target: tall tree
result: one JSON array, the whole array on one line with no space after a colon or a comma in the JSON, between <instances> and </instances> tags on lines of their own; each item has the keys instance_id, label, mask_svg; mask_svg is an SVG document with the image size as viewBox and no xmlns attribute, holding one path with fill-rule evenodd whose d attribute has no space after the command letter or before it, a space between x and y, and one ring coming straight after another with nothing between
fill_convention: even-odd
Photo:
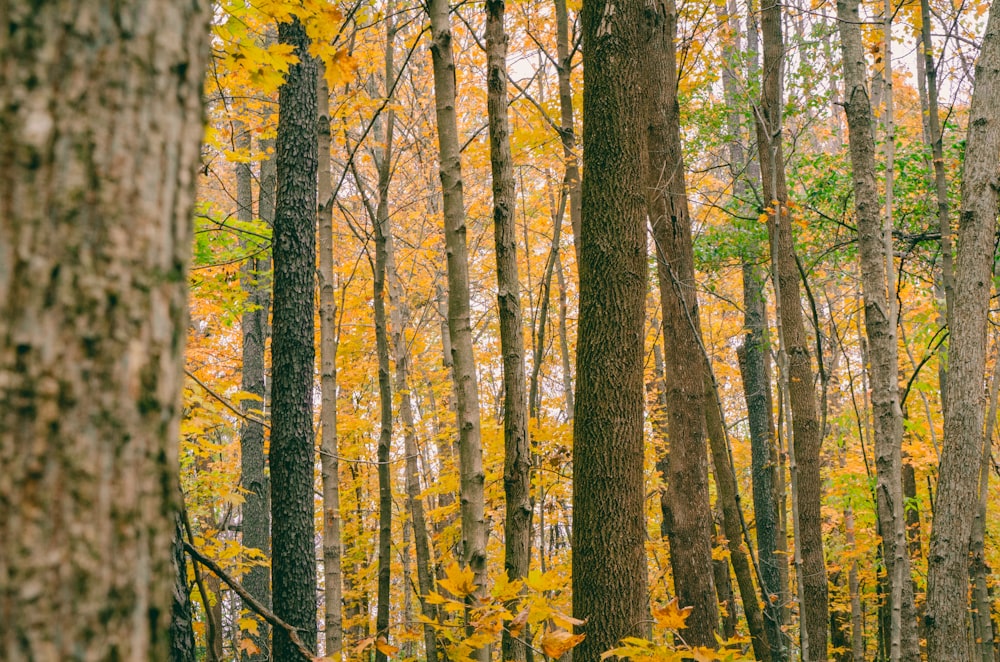
<instances>
[{"instance_id":1,"label":"tall tree","mask_svg":"<svg viewBox=\"0 0 1000 662\"><path fill-rule=\"evenodd\" d=\"M782 139L783 74L785 53L781 5L775 0L764 0L761 4L761 32L763 52L760 102L754 109L763 198L769 206L768 227L778 323L780 377L789 398L786 411L791 423L790 462L793 498L793 521L796 525L795 555L800 593L802 655L804 662L823 662L827 659L828 593L822 534L820 453L823 435L818 414L811 358L802 310L800 282L789 210Z\"/></svg>"},{"instance_id":2,"label":"tall tree","mask_svg":"<svg viewBox=\"0 0 1000 662\"><path fill-rule=\"evenodd\" d=\"M265 472L264 423L266 408L266 380L265 349L269 328L270 290L268 280L270 268L270 255L266 252L248 259L240 272L241 286L247 298L247 308L241 316L242 349L241 391L254 397L241 401L244 417L240 431L241 483L246 498L242 506L242 543L245 548L255 550L253 565L243 579L243 585L257 601L266 606L271 606L270 575L267 565L261 561L270 557L270 521L269 488ZM237 217L242 223L253 220L253 174L249 163L239 163L236 168L237 188ZM267 159L261 165L260 185L258 194L260 219L273 225L274 193L274 159ZM260 620L257 635L249 634L257 651L246 648L243 655L244 662L264 662L269 646L269 632L267 623ZM237 146L248 151L252 148L250 130L241 126L237 136Z\"/></svg>"},{"instance_id":3,"label":"tall tree","mask_svg":"<svg viewBox=\"0 0 1000 662\"><path fill-rule=\"evenodd\" d=\"M584 113L582 202L576 410L574 414L572 568L573 610L575 618L588 619L579 629L587 635L573 653L575 662L595 662L624 637L643 635L648 608L643 471L644 344L647 267L644 153L646 132L642 117L643 3L638 0L585 0L582 9L584 68Z\"/></svg>"},{"instance_id":4,"label":"tall tree","mask_svg":"<svg viewBox=\"0 0 1000 662\"><path fill-rule=\"evenodd\" d=\"M15 0L3 3L5 27L0 42L0 299L0 493L0 649L7 660L74 659L168 660L175 570L173 539L178 508L177 457L194 182L201 134L202 78L207 55L208 3L155 1L34 3Z\"/></svg>"},{"instance_id":5,"label":"tall tree","mask_svg":"<svg viewBox=\"0 0 1000 662\"><path fill-rule=\"evenodd\" d=\"M314 465L312 396L315 355L314 332L317 202L317 62L309 53L309 42L304 25L296 18L278 26L278 42L292 47L299 61L292 65L279 92L279 115L276 151L277 185L273 245L272 429L269 462L271 471L272 575L274 613L297 629L306 647L316 649L316 569L314 545ZM274 659L279 660L300 660L304 657L283 629L274 629Z\"/></svg>"},{"instance_id":6,"label":"tall tree","mask_svg":"<svg viewBox=\"0 0 1000 662\"><path fill-rule=\"evenodd\" d=\"M431 46L443 205L448 288L447 313L459 435L459 460L462 548L462 561L472 569L479 593L483 591L487 580L484 480L477 373L473 349L466 221L456 110L456 78L448 0L430 0L428 7L432 36ZM489 660L489 646L476 651L477 660Z\"/></svg>"},{"instance_id":7,"label":"tall tree","mask_svg":"<svg viewBox=\"0 0 1000 662\"><path fill-rule=\"evenodd\" d=\"M944 395L944 434L929 557L926 624L929 659L960 662L971 660L966 631L969 580L968 554L976 503L983 438L985 361L988 305L992 283L991 275L998 200L997 155L1000 151L1000 7L992 4L975 72L975 84L970 107L954 273L954 306L951 311L948 379Z\"/></svg>"},{"instance_id":8,"label":"tall tree","mask_svg":"<svg viewBox=\"0 0 1000 662\"><path fill-rule=\"evenodd\" d=\"M493 197L493 214L497 269L501 351L503 358L504 402L504 464L505 516L504 522L505 570L510 581L524 578L529 571L532 507L530 499L531 455L528 435L524 351L517 256L515 219L516 203L507 106L507 37L504 26L505 0L486 0L487 93ZM511 636L509 629L504 629L502 640L502 660L527 660L528 649L524 642Z\"/></svg>"},{"instance_id":9,"label":"tall tree","mask_svg":"<svg viewBox=\"0 0 1000 662\"><path fill-rule=\"evenodd\" d=\"M329 102L330 93L325 75L325 67L320 65L317 72L318 132L318 209L317 218L319 255L318 264L320 341L320 451L323 506L324 629L325 655L339 660L343 646L343 581L342 570L343 548L341 537L339 454L337 431L337 372L336 359L338 348L336 288L334 278L333 193L330 167L331 133Z\"/></svg>"},{"instance_id":10,"label":"tall tree","mask_svg":"<svg viewBox=\"0 0 1000 662\"><path fill-rule=\"evenodd\" d=\"M903 434L903 419L899 392L898 347L896 325L891 226L882 222L875 172L875 146L871 104L866 83L866 65L857 0L839 0L837 6L845 89L843 104L849 130L849 145L860 258L861 279L865 308L865 324L869 348L873 426L877 480L876 494L886 567L891 591L890 602L891 612L890 659L895 660L919 660L920 656L906 533L902 487L901 449ZM886 207L892 204L887 190Z\"/></svg>"},{"instance_id":11,"label":"tall tree","mask_svg":"<svg viewBox=\"0 0 1000 662\"><path fill-rule=\"evenodd\" d=\"M655 246L664 342L666 413L669 447L666 478L669 521L665 522L675 589L681 607L691 607L683 637L689 644L715 647L719 618L712 568L712 518L709 498L705 417L705 364L701 347L691 227L680 135L675 38L677 17L675 4L669 0L647 5L644 16L645 42L642 53L647 157L645 168L648 212Z\"/></svg>"}]
</instances>

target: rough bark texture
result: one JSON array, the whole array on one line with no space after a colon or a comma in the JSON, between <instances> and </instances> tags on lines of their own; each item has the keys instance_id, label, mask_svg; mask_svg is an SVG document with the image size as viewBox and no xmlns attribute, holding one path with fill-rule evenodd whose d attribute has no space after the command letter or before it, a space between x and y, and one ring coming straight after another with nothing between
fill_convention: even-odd
<instances>
[{"instance_id":1,"label":"rough bark texture","mask_svg":"<svg viewBox=\"0 0 1000 662\"><path fill-rule=\"evenodd\" d=\"M531 454L528 436L524 352L516 242L515 212L516 203L507 106L507 77L506 70L507 38L504 27L505 0L486 0L487 96L493 197L493 212L498 288L497 294L504 387L504 473L505 507L504 530L505 552L504 565L508 578L512 581L525 577L529 569L532 509L530 500ZM527 658L527 646L504 629L502 640L502 659L523 661Z\"/></svg>"},{"instance_id":2,"label":"rough bark texture","mask_svg":"<svg viewBox=\"0 0 1000 662\"><path fill-rule=\"evenodd\" d=\"M336 290L334 279L333 240L333 197L330 162L331 134L328 87L324 75L324 67L320 65L317 74L318 128L318 212L317 216L319 255L318 262L320 343L320 451L323 506L324 631L325 656L340 660L343 643L343 594L341 525L337 425L337 383L336 360L338 344Z\"/></svg>"},{"instance_id":3,"label":"rough bark texture","mask_svg":"<svg viewBox=\"0 0 1000 662\"><path fill-rule=\"evenodd\" d=\"M174 584L170 628L170 651L169 662L196 662L196 648L194 636L191 604L187 570L187 560L183 543L184 537L180 514L176 514L174 537L172 543L174 570Z\"/></svg>"},{"instance_id":4,"label":"rough bark texture","mask_svg":"<svg viewBox=\"0 0 1000 662\"><path fill-rule=\"evenodd\" d=\"M304 645L316 649L316 580L313 478L313 424L312 398L315 355L314 338L317 194L317 64L308 53L309 42L302 24L297 20L279 25L279 42L293 46L300 62L291 66L279 93L279 119L276 151L277 187L273 243L272 429L270 450L272 535L272 580L275 615L299 629ZM302 655L283 630L273 631L275 660L302 660Z\"/></svg>"},{"instance_id":5,"label":"rough bark texture","mask_svg":"<svg viewBox=\"0 0 1000 662\"><path fill-rule=\"evenodd\" d=\"M944 435L929 558L926 623L929 659L945 662L967 662L971 656L964 636L968 604L968 552L976 501L983 439L985 359L988 303L992 284L991 273L997 210L997 155L1000 151L1000 5L992 4L981 50L975 69L975 85L970 109L954 276L954 307L951 312L948 384L945 393Z\"/></svg>"},{"instance_id":6,"label":"rough bark texture","mask_svg":"<svg viewBox=\"0 0 1000 662\"><path fill-rule=\"evenodd\" d=\"M245 499L241 509L242 544L245 548L257 550L251 560L254 564L242 579L243 586L262 604L270 608L271 601L269 568L262 561L270 558L270 520L269 487L265 473L264 432L266 383L265 344L269 329L270 288L269 283L270 260L269 251L247 259L240 272L241 285L246 297L246 308L241 317L242 355L241 391L256 397L241 401L241 409L245 417L240 427L241 471L240 477ZM252 182L253 176L249 162L236 165L237 193L237 218L244 223L254 219ZM258 651L254 653L245 650L240 657L246 662L264 662L269 648L269 625L250 611L246 615L258 620L258 635L246 632L240 636L249 637ZM265 174L273 174L273 163L269 160L262 163L259 194L261 219L267 206L268 222L273 223L273 190L265 190L265 186L274 184L273 176L265 179ZM237 135L237 147L250 151L251 147L250 132L240 125Z\"/></svg>"},{"instance_id":7,"label":"rough bark texture","mask_svg":"<svg viewBox=\"0 0 1000 662\"><path fill-rule=\"evenodd\" d=\"M887 267L892 257L887 251L887 229L883 226L875 174L876 163L872 111L866 83L866 67L857 0L839 0L837 7L845 87L844 106L849 132L849 140L866 330L869 348L874 443L877 480L877 505L887 573L890 585L891 641L890 659L896 660L919 661L920 654L906 534L902 485L901 447L903 435L903 414L900 406L897 333L890 295L896 296Z\"/></svg>"},{"instance_id":8,"label":"rough bark texture","mask_svg":"<svg viewBox=\"0 0 1000 662\"><path fill-rule=\"evenodd\" d=\"M376 153L376 162L378 169L378 199L374 217L375 235L375 260L373 266L373 295L380 410L380 431L377 448L379 498L378 575L377 592L376 637L388 642L390 617L392 549L392 482L390 460L393 425L392 390L386 308L386 278L389 235L389 190L392 170L391 166L394 125L394 114L391 110L386 114L384 124L380 121L377 131L382 135L383 143ZM392 24L390 20L385 76L387 87L394 76L392 52ZM377 646L375 654L376 662L386 662L388 655Z\"/></svg>"},{"instance_id":9,"label":"rough bark texture","mask_svg":"<svg viewBox=\"0 0 1000 662\"><path fill-rule=\"evenodd\" d=\"M487 583L484 484L477 375L473 347L470 305L466 218L463 194L459 139L456 114L456 80L448 0L430 0L428 7L432 36L431 46L440 159L448 286L448 321L456 396L456 410L459 434L459 464L462 542L462 562L473 570L476 584L481 592ZM486 660L489 656L489 646L475 652L477 659Z\"/></svg>"},{"instance_id":10,"label":"rough bark texture","mask_svg":"<svg viewBox=\"0 0 1000 662\"><path fill-rule=\"evenodd\" d=\"M979 479L977 511L974 522L970 548L970 577L973 589L972 597L973 627L977 650L972 653L973 660L978 656L984 662L995 662L994 651L994 629L992 619L992 598L988 583L991 570L985 554L985 533L988 509L989 474L991 466L993 436L997 419L998 397L1000 393L1000 372L995 369L991 380L989 405L986 421Z\"/></svg>"},{"instance_id":11,"label":"rough bark texture","mask_svg":"<svg viewBox=\"0 0 1000 662\"><path fill-rule=\"evenodd\" d=\"M731 458L731 452L719 403L717 389L706 368L705 389L705 419L713 465L718 504L722 512L723 531L730 551L730 560L736 579L755 657L758 661L768 662L772 659L769 641L765 630L761 603L754 584L755 569L748 549L745 544L743 528L744 524L737 484ZM729 610L735 613L735 605Z\"/></svg>"},{"instance_id":12,"label":"rough bark texture","mask_svg":"<svg viewBox=\"0 0 1000 662\"><path fill-rule=\"evenodd\" d=\"M4 27L0 34L0 325L0 575L0 657L8 661L89 659L135 661L167 658L175 571L172 552L178 503L177 462L191 214L201 131L201 84L207 53L207 1L37 2L10 0L3 4Z\"/></svg>"},{"instance_id":13,"label":"rough bark texture","mask_svg":"<svg viewBox=\"0 0 1000 662\"><path fill-rule=\"evenodd\" d=\"M781 554L786 546L780 544L779 510L777 504L778 463L774 437L773 408L766 336L766 311L761 282L757 267L745 262L743 269L744 324L746 331L743 343L737 351L747 409L751 443L751 465L758 557L765 601L765 626L773 660L785 660L788 656L786 636L782 630L783 618L782 602L787 591L782 578L781 567L787 567L787 559Z\"/></svg>"},{"instance_id":14,"label":"rough bark texture","mask_svg":"<svg viewBox=\"0 0 1000 662\"><path fill-rule=\"evenodd\" d=\"M560 136L565 164L564 187L568 190L570 218L573 233L575 256L578 264L580 260L581 205L581 186L574 117L571 81L572 67L572 53L570 49L570 27L566 0L555 0L557 52L558 66L557 70L560 111Z\"/></svg>"},{"instance_id":15,"label":"rough bark texture","mask_svg":"<svg viewBox=\"0 0 1000 662\"><path fill-rule=\"evenodd\" d=\"M664 342L666 416L669 439L669 459L666 476L671 521L668 526L671 565L679 605L692 608L682 637L691 645L715 647L719 616L712 571L711 514L706 447L704 385L705 365L699 337L698 305L695 287L692 238L681 149L675 48L676 8L671 0L645 6L643 27L645 44L642 51L646 140L649 155L645 173L649 215L655 246Z\"/></svg>"},{"instance_id":16,"label":"rough bark texture","mask_svg":"<svg viewBox=\"0 0 1000 662\"><path fill-rule=\"evenodd\" d=\"M646 128L640 118L642 105L643 3L639 0L585 0L582 10L584 66L584 171L582 202L576 410L574 419L572 584L574 616L588 621L578 629L587 636L573 652L574 662L595 662L625 636L643 636L648 618L643 469L643 372L647 263L644 158ZM706 596L714 606L714 590Z\"/></svg>"},{"instance_id":17,"label":"rough bark texture","mask_svg":"<svg viewBox=\"0 0 1000 662\"><path fill-rule=\"evenodd\" d=\"M761 28L763 51L761 101L755 112L763 197L774 210L767 217L779 317L779 356L786 365L780 365L789 396L791 427L793 491L797 505L798 538L796 542L796 555L801 554L801 565L798 579L802 588L803 640L803 659L809 662L825 662L827 654L828 610L827 581L822 535L820 451L822 440L808 340L801 308L800 277L797 269L785 177L782 143L782 74L784 54L781 5L774 0L763 0L761 7Z\"/></svg>"}]
</instances>

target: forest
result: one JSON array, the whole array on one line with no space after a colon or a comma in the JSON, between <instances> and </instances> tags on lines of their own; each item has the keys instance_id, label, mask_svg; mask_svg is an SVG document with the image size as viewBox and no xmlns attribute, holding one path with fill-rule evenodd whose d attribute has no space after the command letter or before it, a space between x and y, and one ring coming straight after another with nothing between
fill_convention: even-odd
<instances>
[{"instance_id":1,"label":"forest","mask_svg":"<svg viewBox=\"0 0 1000 662\"><path fill-rule=\"evenodd\" d=\"M996 304L1000 173L1000 8L979 0L0 0L0 571L0 661L341 662L865 661L996 662L1000 659L1000 457L1000 307Z\"/></svg>"}]
</instances>

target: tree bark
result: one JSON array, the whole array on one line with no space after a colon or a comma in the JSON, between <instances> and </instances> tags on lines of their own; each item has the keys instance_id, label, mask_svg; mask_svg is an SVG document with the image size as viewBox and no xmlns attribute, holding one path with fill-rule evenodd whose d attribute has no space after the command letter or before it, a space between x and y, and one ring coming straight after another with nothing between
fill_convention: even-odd
<instances>
[{"instance_id":1,"label":"tree bark","mask_svg":"<svg viewBox=\"0 0 1000 662\"><path fill-rule=\"evenodd\" d=\"M642 103L643 3L638 0L585 0L582 9L584 68L584 179L582 185L579 328L577 347L577 384L573 455L573 508L572 581L574 617L588 620L578 629L587 636L573 651L574 662L598 662L602 653L616 646L623 637L644 635L648 618L643 469L644 344L647 267L644 153L646 137L641 114ZM709 578L708 599L715 605Z\"/></svg>"},{"instance_id":2,"label":"tree bark","mask_svg":"<svg viewBox=\"0 0 1000 662\"><path fill-rule=\"evenodd\" d=\"M0 276L0 504L0 648L6 660L114 659L129 661L168 659L175 576L172 541L179 504L177 463L192 207L202 125L202 77L207 56L208 2L4 2L4 28L0 43Z\"/></svg>"},{"instance_id":3,"label":"tree bark","mask_svg":"<svg viewBox=\"0 0 1000 662\"><path fill-rule=\"evenodd\" d=\"M974 522L970 547L971 559L970 568L973 596L974 631L976 635L978 655L982 662L995 662L994 653L994 630L992 620L992 600L988 583L990 570L985 553L985 538L988 503L989 476L992 454L993 435L997 419L998 397L1000 393L1000 371L995 369L991 380L989 405L984 434L984 440L979 477L977 511ZM977 657L974 651L972 658Z\"/></svg>"},{"instance_id":4,"label":"tree bark","mask_svg":"<svg viewBox=\"0 0 1000 662\"><path fill-rule=\"evenodd\" d=\"M711 542L711 507L709 501L705 422L705 364L699 336L698 306L695 285L692 238L681 147L675 46L676 8L670 0L647 5L644 11L644 43L642 51L647 158L645 166L648 213L655 245L664 341L666 415L669 440L669 459L666 478L671 520L668 529L671 564L677 596L681 607L692 607L682 636L690 645L714 647L719 620L712 569Z\"/></svg>"},{"instance_id":5,"label":"tree bark","mask_svg":"<svg viewBox=\"0 0 1000 662\"><path fill-rule=\"evenodd\" d=\"M907 542L902 485L901 447L903 436L903 420L899 391L898 348L894 300L895 292L891 249L891 226L883 226L875 174L876 164L872 111L866 83L866 67L857 0L839 0L837 7L845 87L844 106L848 127L862 285L865 308L865 324L869 347L873 425L877 481L877 504L890 592L889 604L891 611L890 660L920 661L920 654ZM887 181L887 216L891 212Z\"/></svg>"},{"instance_id":6,"label":"tree bark","mask_svg":"<svg viewBox=\"0 0 1000 662\"><path fill-rule=\"evenodd\" d=\"M174 570L174 584L170 628L170 651L169 662L196 662L196 647L193 629L193 621L187 570L186 555L184 549L184 535L179 512L175 517L175 531L172 543Z\"/></svg>"},{"instance_id":7,"label":"tree bark","mask_svg":"<svg viewBox=\"0 0 1000 662\"><path fill-rule=\"evenodd\" d=\"M242 346L241 391L254 397L241 400L241 410L244 415L240 431L241 483L245 497L241 512L242 545L247 549L257 550L249 563L253 564L243 578L243 585L261 604L271 607L270 575L266 562L270 557L269 487L265 473L264 426L266 415L266 367L265 348L269 327L270 288L269 281L270 263L269 250L249 259L241 268L240 279L246 298L246 307L241 318ZM237 218L243 223L254 219L252 182L253 176L249 162L236 165L237 191ZM243 652L240 658L246 662L262 662L266 659L270 636L266 620L253 616L258 622L258 634L245 633L257 649L257 653ZM265 190L267 184L274 184L273 178L265 178L266 170L273 171L273 160L269 159L261 164L261 186L258 193L261 218L273 223L273 191ZM236 140L238 148L248 150L252 148L250 132L245 126L238 125ZM264 219L265 207L269 207L268 218ZM265 197L270 198L270 204L265 202Z\"/></svg>"},{"instance_id":8,"label":"tree bark","mask_svg":"<svg viewBox=\"0 0 1000 662\"><path fill-rule=\"evenodd\" d=\"M944 436L929 555L926 623L928 639L928 658L945 662L967 662L971 654L965 642L965 626L968 604L968 551L975 509L968 506L976 500L983 439L985 359L988 303L990 298L993 243L997 214L997 155L1000 151L1000 9L995 3L991 8L975 71L975 85L970 108L954 277L954 306L951 312L948 384L945 391Z\"/></svg>"},{"instance_id":9,"label":"tree bark","mask_svg":"<svg viewBox=\"0 0 1000 662\"><path fill-rule=\"evenodd\" d=\"M323 510L324 626L325 656L339 661L343 647L343 589L341 524L337 424L337 375L336 360L338 345L336 288L334 280L333 197L330 162L331 134L328 87L322 63L317 72L318 127L318 212L317 216L319 253L318 264L320 340L320 451Z\"/></svg>"},{"instance_id":10,"label":"tree bark","mask_svg":"<svg viewBox=\"0 0 1000 662\"><path fill-rule=\"evenodd\" d=\"M316 649L316 569L314 545L314 461L312 394L315 363L314 330L317 211L317 63L308 53L309 41L304 27L298 19L279 25L278 42L294 47L299 62L291 66L279 93L279 115L276 152L277 188L273 244L272 428L269 462L271 471L272 575L274 614L299 630L306 647ZM273 631L275 660L300 660L304 657L283 630Z\"/></svg>"},{"instance_id":11,"label":"tree bark","mask_svg":"<svg viewBox=\"0 0 1000 662\"><path fill-rule=\"evenodd\" d=\"M504 530L505 554L504 564L507 577L512 582L527 576L529 570L532 509L530 500L531 454L528 435L523 334L516 243L515 213L516 205L507 105L507 75L506 71L507 39L504 26L505 0L486 0L487 96L493 197L493 212L497 275L501 352L503 359L504 403L504 473L505 507ZM524 661L528 658L527 645L504 628L502 638L502 660Z\"/></svg>"},{"instance_id":12,"label":"tree bark","mask_svg":"<svg viewBox=\"0 0 1000 662\"><path fill-rule=\"evenodd\" d=\"M807 662L825 662L827 654L828 610L827 581L822 535L820 453L823 433L820 427L809 346L801 308L799 273L797 268L788 199L782 143L782 78L784 51L781 6L774 0L763 0L761 7L761 28L763 51L761 98L755 114L763 196L772 209L768 214L768 226L778 312L779 364L782 380L787 386L791 435L790 441L793 497L797 503L793 516L798 523L796 553L801 562L797 567L802 597L800 606L803 616L803 660Z\"/></svg>"},{"instance_id":13,"label":"tree bark","mask_svg":"<svg viewBox=\"0 0 1000 662\"><path fill-rule=\"evenodd\" d=\"M554 0L556 19L557 58L558 62L557 70L560 111L560 136L565 162L564 186L568 194L571 226L573 233L575 257L578 265L580 261L581 203L581 186L575 127L571 81L572 69L572 53L570 49L570 33L567 0Z\"/></svg>"},{"instance_id":14,"label":"tree bark","mask_svg":"<svg viewBox=\"0 0 1000 662\"><path fill-rule=\"evenodd\" d=\"M454 380L456 387L456 410L459 434L459 463L462 543L462 562L473 570L477 596L483 595L487 581L485 509L478 385L472 338L466 221L456 111L456 80L448 0L431 0L428 5L432 36L431 46L440 159L448 286L448 320ZM475 658L484 662L489 659L489 646L474 652Z\"/></svg>"}]
</instances>

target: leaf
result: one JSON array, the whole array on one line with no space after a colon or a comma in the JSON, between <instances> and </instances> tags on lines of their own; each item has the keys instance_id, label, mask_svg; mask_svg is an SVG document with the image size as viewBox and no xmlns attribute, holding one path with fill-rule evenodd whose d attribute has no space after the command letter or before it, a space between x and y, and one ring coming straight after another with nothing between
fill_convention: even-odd
<instances>
[{"instance_id":1,"label":"leaf","mask_svg":"<svg viewBox=\"0 0 1000 662\"><path fill-rule=\"evenodd\" d=\"M260 652L259 647L249 638L241 638L237 649L250 655L254 655Z\"/></svg>"},{"instance_id":2,"label":"leaf","mask_svg":"<svg viewBox=\"0 0 1000 662\"><path fill-rule=\"evenodd\" d=\"M657 625L662 628L672 630L680 630L686 628L686 619L692 610L692 607L679 608L677 598L673 598L664 608L653 607L652 612Z\"/></svg>"},{"instance_id":3,"label":"leaf","mask_svg":"<svg viewBox=\"0 0 1000 662\"><path fill-rule=\"evenodd\" d=\"M389 657L391 657L399 651L399 648L389 644L384 637L380 637L376 640L374 645L377 650Z\"/></svg>"},{"instance_id":4,"label":"leaf","mask_svg":"<svg viewBox=\"0 0 1000 662\"><path fill-rule=\"evenodd\" d=\"M518 637L521 633L528 620L530 609L529 607L525 607L512 619L508 625L508 630L513 637Z\"/></svg>"},{"instance_id":5,"label":"leaf","mask_svg":"<svg viewBox=\"0 0 1000 662\"><path fill-rule=\"evenodd\" d=\"M474 574L470 567L460 568L455 561L445 569L446 577L437 582L444 588L457 597L463 598L469 596L475 591L477 587L474 582Z\"/></svg>"},{"instance_id":6,"label":"leaf","mask_svg":"<svg viewBox=\"0 0 1000 662\"><path fill-rule=\"evenodd\" d=\"M584 633L575 635L564 630L557 629L546 632L541 639L540 644L543 651L546 655L552 658L558 658L581 642L585 637Z\"/></svg>"},{"instance_id":7,"label":"leaf","mask_svg":"<svg viewBox=\"0 0 1000 662\"><path fill-rule=\"evenodd\" d=\"M255 636L259 636L259 623L256 619L247 617L239 618L239 627L241 631L250 633Z\"/></svg>"}]
</instances>

